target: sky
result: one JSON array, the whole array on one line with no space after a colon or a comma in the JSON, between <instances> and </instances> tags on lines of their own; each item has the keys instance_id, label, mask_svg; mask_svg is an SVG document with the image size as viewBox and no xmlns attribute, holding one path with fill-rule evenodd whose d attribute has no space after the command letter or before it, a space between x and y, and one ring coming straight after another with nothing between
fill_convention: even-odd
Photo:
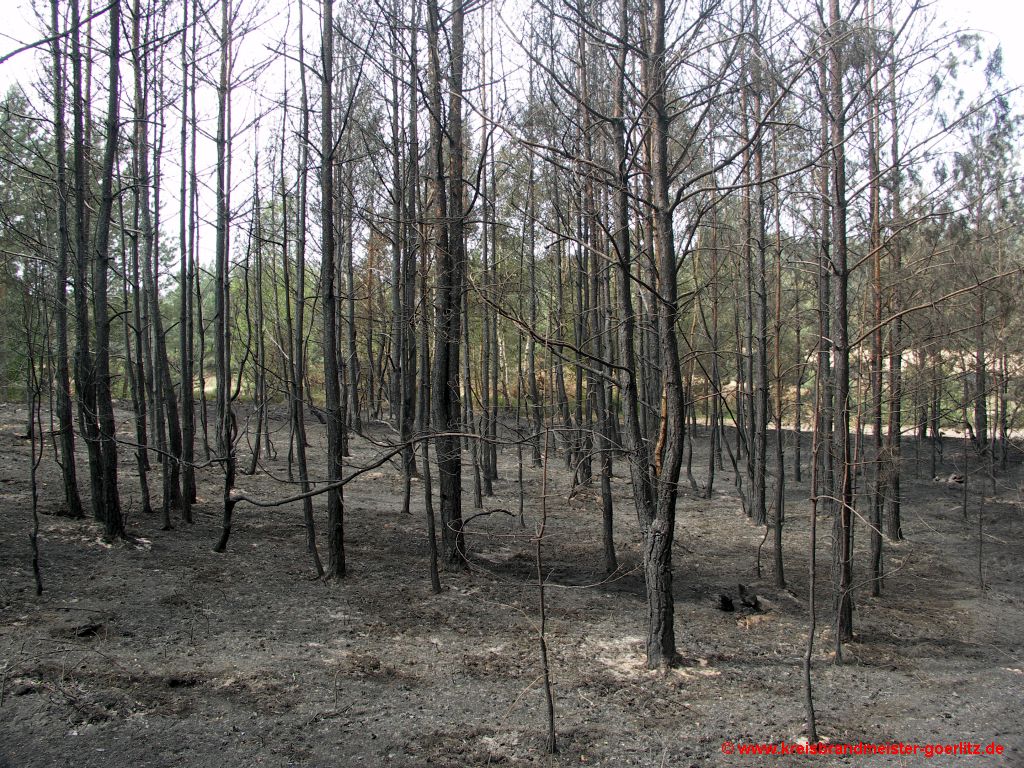
<instances>
[{"instance_id":1,"label":"sky","mask_svg":"<svg viewBox=\"0 0 1024 768\"><path fill-rule=\"evenodd\" d=\"M952 26L956 22L962 27L975 29L989 34L993 39L1001 42L1004 62L1004 73L1011 84L1018 86L1024 85L1024 49L1019 44L1019 37L1024 27L1024 7L1016 0L937 0L937 10L941 17L947 19Z\"/></svg>"},{"instance_id":2,"label":"sky","mask_svg":"<svg viewBox=\"0 0 1024 768\"><path fill-rule=\"evenodd\" d=\"M991 34L994 39L1003 41L1004 70L1008 80L1017 85L1024 84L1024 46L1017 45L1020 32L1024 29L1024 4L1013 0L932 0L940 19L944 20L952 27L970 28ZM7 0L0 36L0 58L24 44L40 39L31 0ZM0 92L5 92L13 83L33 79L35 64L32 52L24 52L0 65ZM39 3L40 7L47 9L49 4Z\"/></svg>"},{"instance_id":3,"label":"sky","mask_svg":"<svg viewBox=\"0 0 1024 768\"><path fill-rule=\"evenodd\" d=\"M1024 4L1014 0L919 0L934 8L938 21L946 25L947 30L931 30L936 36L958 29L972 29L988 35L993 43L1002 41L1004 73L1010 85L1024 86L1024 47L1018 46L1014 38L1024 27ZM0 0L4 5L3 22L0 26L0 59L27 43L34 43L45 37L32 9L33 2L48 16L50 4L44 0ZM4 94L13 85L20 82L34 101L33 84L39 77L39 68L49 66L47 45L36 51L25 51L0 64L0 94ZM168 189L162 200L162 218L164 222L176 222L178 214L176 189ZM251 168L251 158L245 159L240 155L236 159L235 188L248 190L250 183L246 169ZM212 143L200 141L198 159L200 169L212 167L214 160ZM212 217L212 200L201 194L200 209L201 232L205 232ZM249 120L241 118L246 109L242 102L242 93L235 92L235 128ZM1019 111L1024 110L1024 89L1013 98ZM215 242L211 232L201 233L201 242L207 244ZM316 5L317 0L306 0L307 6ZM847 7L851 0L841 0L842 7ZM177 178L172 170L167 178ZM966 80L961 85L971 88ZM270 129L265 125L261 131L265 132ZM525 0L506 0L513 3ZM95 6L102 6L97 0Z\"/></svg>"}]
</instances>

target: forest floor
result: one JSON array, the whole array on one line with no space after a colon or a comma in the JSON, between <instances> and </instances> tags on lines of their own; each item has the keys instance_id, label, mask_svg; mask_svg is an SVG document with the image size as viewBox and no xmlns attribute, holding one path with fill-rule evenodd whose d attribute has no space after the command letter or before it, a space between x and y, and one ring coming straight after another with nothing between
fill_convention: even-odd
<instances>
[{"instance_id":1,"label":"forest floor","mask_svg":"<svg viewBox=\"0 0 1024 768\"><path fill-rule=\"evenodd\" d=\"M545 755L546 718L539 663L538 600L532 538L540 515L542 472L525 468L525 527L519 527L515 448L499 454L501 477L484 510L502 510L468 522L472 570L442 573L443 594L429 591L421 483L414 484L413 514L403 514L400 469L387 463L345 487L348 579L328 585L314 578L298 505L265 509L240 504L227 553L212 552L220 527L220 474L212 467L201 472L195 523L162 532L159 515L141 516L132 456L122 454L121 490L132 539L108 545L94 522L57 516L62 486L50 451L40 468L42 597L36 597L30 563L31 495L25 406L5 405L0 414L0 767L184 766L226 768L249 766L712 766L726 768L957 766L1024 766L1024 488L1019 466L991 481L971 477L968 521L961 516L960 493L915 472L913 440L906 445L904 543L885 545L886 580L881 598L868 596L867 524L856 527L856 641L845 646L843 665L832 663L830 520L819 519L818 628L812 665L819 734L831 743L1000 744L1003 756L751 756L723 753L723 743L793 743L806 735L801 666L808 630L808 481L787 484L785 550L788 590L770 586L770 541L762 548L763 577L758 579L755 559L765 531L745 519L729 471L718 473L713 498L680 497L675 556L676 634L683 664L665 673L644 668L645 603L637 524L624 465L616 463L616 540L621 571L604 577L597 487L571 494L563 460L552 458L548 481L548 527L543 542L549 647L559 753ZM287 477L287 430L279 420L274 438L280 454L265 464L268 473L238 479L247 494L273 500L295 492L268 476ZM759 596L761 611L741 609L736 588L740 581ZM353 465L378 455L369 441L355 437ZM322 470L323 435L311 425L315 474ZM698 482L706 476L702 437L693 463ZM978 508L983 525L982 591L978 579ZM717 609L719 592L737 601L733 614ZM121 429L133 436L127 412L120 411ZM466 516L474 513L467 471ZM389 437L387 427L377 424L370 435ZM316 503L322 535L323 497ZM958 471L947 452L946 472Z\"/></svg>"}]
</instances>

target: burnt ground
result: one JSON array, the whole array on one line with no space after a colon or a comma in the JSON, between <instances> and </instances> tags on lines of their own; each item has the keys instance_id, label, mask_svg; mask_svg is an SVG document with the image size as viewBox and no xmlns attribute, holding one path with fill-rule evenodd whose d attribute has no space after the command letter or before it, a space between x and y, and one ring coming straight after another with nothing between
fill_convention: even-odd
<instances>
[{"instance_id":1,"label":"burnt ground","mask_svg":"<svg viewBox=\"0 0 1024 768\"><path fill-rule=\"evenodd\" d=\"M161 532L159 516L141 516L133 459L123 453L121 484L132 540L108 545L93 522L56 516L61 491L51 451L40 468L41 554L45 593L36 598L30 566L31 505L24 407L6 405L0 416L0 767L42 766L465 766L707 766L763 768L794 766L1024 766L1024 583L1024 496L1019 466L992 485L972 477L968 521L963 520L958 493L915 473L914 448L908 444L904 515L906 542L886 546L887 581L880 599L858 590L855 617L857 641L846 647L844 665L832 664L829 520L819 521L819 615L813 673L820 736L836 742L1001 743L1004 757L754 757L722 754L722 742L793 742L805 735L800 666L808 627L806 606L809 507L807 485L789 482L785 549L789 590L771 587L768 544L762 552L763 579L756 574L756 554L764 533L744 518L729 472L719 473L713 499L680 498L676 550L676 633L684 664L664 674L643 668L644 590L638 566L638 530L623 466L617 463L617 544L622 570L608 580L602 570L597 492L586 489L571 496L562 461L551 461L544 556L550 654L560 752L548 757L537 635L538 610L531 537L540 515L542 472L527 466L525 524L499 511L468 523L473 570L443 574L443 594L429 591L420 483L414 485L413 515L402 514L400 472L387 464L345 488L348 579L327 585L313 578L298 506L264 509L240 505L227 553L210 551L219 534L219 476L215 468L202 471L195 524ZM484 509L518 511L515 449L500 454L501 477ZM714 597L723 591L735 598L739 581L758 594L762 610L719 611ZM268 499L293 492L265 475L239 478L246 493ZM287 431L279 421L275 439L281 454L265 466L277 476L286 476ZM867 573L867 526L859 523L854 578ZM355 438L353 463L368 462L377 452L367 439ZM978 584L978 506L983 523L983 591ZM322 433L313 426L311 458L322 468Z\"/></svg>"}]
</instances>

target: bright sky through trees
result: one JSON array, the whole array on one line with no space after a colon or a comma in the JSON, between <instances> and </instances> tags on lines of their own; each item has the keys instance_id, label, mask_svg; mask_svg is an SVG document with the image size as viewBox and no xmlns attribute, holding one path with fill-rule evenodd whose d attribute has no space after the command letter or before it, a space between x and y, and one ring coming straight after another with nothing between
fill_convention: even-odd
<instances>
[{"instance_id":1,"label":"bright sky through trees","mask_svg":"<svg viewBox=\"0 0 1024 768\"><path fill-rule=\"evenodd\" d=\"M1024 26L1024 10L1019 3L1002 0L938 0L936 7L939 17L953 28L976 29L1002 41L1005 73L1009 81L1017 85L1024 84L1024 53L1013 38ZM17 0L8 4L3 19L3 28L0 32L0 57L24 45L40 39L40 23L36 19L30 0ZM25 52L0 65L0 89L6 91L13 83L30 81L35 70L35 58L31 52Z\"/></svg>"}]
</instances>

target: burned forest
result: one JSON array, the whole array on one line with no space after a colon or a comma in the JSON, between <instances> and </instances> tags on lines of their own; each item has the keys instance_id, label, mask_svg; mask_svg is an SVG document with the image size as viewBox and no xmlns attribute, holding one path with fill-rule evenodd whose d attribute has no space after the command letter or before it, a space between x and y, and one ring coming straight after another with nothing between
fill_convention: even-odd
<instances>
[{"instance_id":1,"label":"burned forest","mask_svg":"<svg viewBox=\"0 0 1024 768\"><path fill-rule=\"evenodd\" d=\"M0 74L11 75L0 119L0 766L655 766L742 768L1024 765L1024 316L1024 180L1020 88L996 38L942 17L943 7L901 0L351 0L48 0L34 1L31 30L1 45Z\"/></svg>"}]
</instances>

